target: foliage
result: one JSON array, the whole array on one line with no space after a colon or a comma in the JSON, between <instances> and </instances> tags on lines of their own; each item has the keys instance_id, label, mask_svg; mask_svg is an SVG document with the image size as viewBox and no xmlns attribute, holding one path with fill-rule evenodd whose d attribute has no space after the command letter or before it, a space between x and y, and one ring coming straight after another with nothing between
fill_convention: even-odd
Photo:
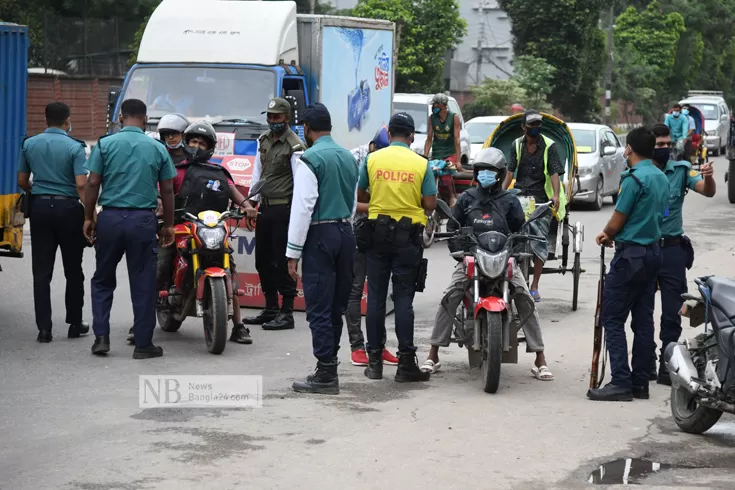
<instances>
[{"instance_id":1,"label":"foliage","mask_svg":"<svg viewBox=\"0 0 735 490\"><path fill-rule=\"evenodd\" d=\"M465 104L463 108L463 114L466 119L477 116L497 115L500 111L504 114L509 114L510 106L515 103L520 103L526 107L525 102L527 98L526 92L521 86L517 79L512 78L508 80L498 80L486 78L481 85L471 88L475 97L472 102Z\"/></svg>"},{"instance_id":2,"label":"foliage","mask_svg":"<svg viewBox=\"0 0 735 490\"><path fill-rule=\"evenodd\" d=\"M397 75L396 92L434 92L442 89L442 75L445 62L445 54L460 43L466 32L467 24L459 15L459 8L457 0L360 0L351 13L357 17L381 19L396 22L398 37Z\"/></svg>"},{"instance_id":3,"label":"foliage","mask_svg":"<svg viewBox=\"0 0 735 490\"><path fill-rule=\"evenodd\" d=\"M514 60L514 78L520 87L524 90L525 94L521 99L525 99L524 106L541 111L547 111L552 109L547 100L552 88L551 82L557 70L554 66L550 65L545 59L529 55L522 55Z\"/></svg>"},{"instance_id":4,"label":"foliage","mask_svg":"<svg viewBox=\"0 0 735 490\"><path fill-rule=\"evenodd\" d=\"M542 58L556 68L551 84L550 102L566 116L573 120L588 120L592 114L599 109L597 90L604 68L604 46L598 24L601 9L610 4L604 0L557 0L541 4L525 0L499 0L500 5L508 14L512 22L515 56L530 55Z\"/></svg>"}]
</instances>

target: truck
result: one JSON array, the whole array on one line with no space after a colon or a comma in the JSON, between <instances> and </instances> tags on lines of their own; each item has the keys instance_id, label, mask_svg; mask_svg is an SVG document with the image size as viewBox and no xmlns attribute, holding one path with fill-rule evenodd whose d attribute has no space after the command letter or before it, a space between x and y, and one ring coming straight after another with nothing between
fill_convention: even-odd
<instances>
[{"instance_id":1,"label":"truck","mask_svg":"<svg viewBox=\"0 0 735 490\"><path fill-rule=\"evenodd\" d=\"M333 125L332 134L336 142L349 149L367 144L382 125L387 125L392 114L395 68L395 24L389 21L346 17L297 14L296 3L291 1L163 0L152 14L142 36L136 62L128 72L122 86L111 88L109 98L110 132L117 131L121 102L132 98L144 101L148 107L148 131L153 137L159 118L170 112L183 113L192 122L203 120L210 122L219 134L214 160L229 170L237 186L247 195L257 147L257 138L268 129L264 112L273 96L285 98L292 105L291 126L303 139L302 113L309 104L320 101L330 110ZM240 230L236 239L235 256L240 274L240 286L246 293L240 304L257 307L265 304L254 263L254 234ZM303 296L296 300L296 308L303 309Z\"/></svg>"},{"instance_id":2,"label":"truck","mask_svg":"<svg viewBox=\"0 0 735 490\"><path fill-rule=\"evenodd\" d=\"M17 183L18 165L22 142L26 133L26 106L29 39L27 26L0 22L0 257L22 258L25 198Z\"/></svg>"}]
</instances>

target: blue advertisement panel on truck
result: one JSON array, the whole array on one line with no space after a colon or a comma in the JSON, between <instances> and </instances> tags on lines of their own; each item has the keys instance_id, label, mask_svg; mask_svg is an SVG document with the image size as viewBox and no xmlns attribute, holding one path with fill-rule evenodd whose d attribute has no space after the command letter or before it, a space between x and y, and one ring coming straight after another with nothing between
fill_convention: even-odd
<instances>
[{"instance_id":1,"label":"blue advertisement panel on truck","mask_svg":"<svg viewBox=\"0 0 735 490\"><path fill-rule=\"evenodd\" d=\"M22 193L17 184L17 173L20 149L26 133L27 72L29 40L27 27L14 24L0 23L0 257L22 257L23 231L24 219L22 209Z\"/></svg>"}]
</instances>

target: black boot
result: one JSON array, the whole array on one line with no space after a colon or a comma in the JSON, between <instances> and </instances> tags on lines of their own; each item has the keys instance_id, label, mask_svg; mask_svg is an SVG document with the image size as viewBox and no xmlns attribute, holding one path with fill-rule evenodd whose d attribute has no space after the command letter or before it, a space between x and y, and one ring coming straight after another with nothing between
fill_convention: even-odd
<instances>
[{"instance_id":1,"label":"black boot","mask_svg":"<svg viewBox=\"0 0 735 490\"><path fill-rule=\"evenodd\" d=\"M672 382L671 380L670 373L664 363L659 366L659 370L657 379L657 383L662 385L671 386Z\"/></svg>"},{"instance_id":2,"label":"black boot","mask_svg":"<svg viewBox=\"0 0 735 490\"><path fill-rule=\"evenodd\" d=\"M382 349L378 350L372 350L368 351L368 365L364 371L365 376L373 380L378 380L382 379L383 369L382 353Z\"/></svg>"},{"instance_id":3,"label":"black boot","mask_svg":"<svg viewBox=\"0 0 735 490\"><path fill-rule=\"evenodd\" d=\"M650 398L648 385L644 386L638 386L634 385L632 389L632 394L634 398L639 399L648 399Z\"/></svg>"},{"instance_id":4,"label":"black boot","mask_svg":"<svg viewBox=\"0 0 735 490\"><path fill-rule=\"evenodd\" d=\"M586 396L591 400L596 401L633 401L633 394L632 389L617 386L610 383L599 389L589 389Z\"/></svg>"},{"instance_id":5,"label":"black boot","mask_svg":"<svg viewBox=\"0 0 735 490\"><path fill-rule=\"evenodd\" d=\"M292 386L294 391L303 393L326 394L339 394L339 385L337 369L339 363L334 361L327 363L318 361L316 370L314 374L308 375L305 381L294 382Z\"/></svg>"},{"instance_id":6,"label":"black boot","mask_svg":"<svg viewBox=\"0 0 735 490\"><path fill-rule=\"evenodd\" d=\"M51 342L53 337L52 336L51 330L40 330L37 337L37 341L41 343L49 343Z\"/></svg>"},{"instance_id":7,"label":"black boot","mask_svg":"<svg viewBox=\"0 0 735 490\"><path fill-rule=\"evenodd\" d=\"M294 328L294 320L293 313L294 297L284 297L282 307L274 319L262 325L263 330L285 330Z\"/></svg>"},{"instance_id":8,"label":"black boot","mask_svg":"<svg viewBox=\"0 0 735 490\"><path fill-rule=\"evenodd\" d=\"M279 311L277 304L276 306L268 306L263 310L255 317L247 317L243 319L243 324L248 325L261 325L275 319Z\"/></svg>"},{"instance_id":9,"label":"black boot","mask_svg":"<svg viewBox=\"0 0 735 490\"><path fill-rule=\"evenodd\" d=\"M395 377L395 382L414 382L429 381L431 373L421 371L418 365L418 361L415 352L407 353L398 352L399 361Z\"/></svg>"},{"instance_id":10,"label":"black boot","mask_svg":"<svg viewBox=\"0 0 735 490\"><path fill-rule=\"evenodd\" d=\"M249 329L242 324L236 324L232 330L231 335L229 340L237 343L244 344L252 344L253 342L252 338L251 338Z\"/></svg>"},{"instance_id":11,"label":"black boot","mask_svg":"<svg viewBox=\"0 0 735 490\"><path fill-rule=\"evenodd\" d=\"M96 355L102 355L107 354L110 350L110 344L109 335L103 336L96 336L94 343L91 349L92 353Z\"/></svg>"},{"instance_id":12,"label":"black boot","mask_svg":"<svg viewBox=\"0 0 735 490\"><path fill-rule=\"evenodd\" d=\"M651 369L649 377L650 382L651 381L655 381L658 379L657 362L657 358L655 352L654 354L651 363Z\"/></svg>"},{"instance_id":13,"label":"black boot","mask_svg":"<svg viewBox=\"0 0 735 490\"><path fill-rule=\"evenodd\" d=\"M79 323L81 324L75 325L69 325L68 334L68 338L78 338L82 335L89 333L89 324L84 322Z\"/></svg>"}]
</instances>

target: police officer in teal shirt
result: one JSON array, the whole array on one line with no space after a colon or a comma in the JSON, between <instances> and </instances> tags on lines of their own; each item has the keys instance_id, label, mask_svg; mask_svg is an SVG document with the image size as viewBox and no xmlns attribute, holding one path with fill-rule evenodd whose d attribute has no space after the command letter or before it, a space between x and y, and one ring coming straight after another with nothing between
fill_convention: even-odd
<instances>
[{"instance_id":1,"label":"police officer in teal shirt","mask_svg":"<svg viewBox=\"0 0 735 490\"><path fill-rule=\"evenodd\" d=\"M174 239L173 224L174 208L173 180L176 175L176 169L164 145L143 133L147 120L146 105L138 99L127 99L121 106L121 123L123 127L119 133L100 138L87 163L90 173L84 196L85 208L84 234L96 247L96 269L92 282L93 329L96 337L92 350L93 354L102 355L109 352L110 313L116 282L117 263L126 255L134 317L135 360L163 356L163 349L151 343L156 320L157 285L156 280L157 248L157 222L156 211L159 185L163 211L163 227L160 233L162 246L170 246ZM95 224L93 214L98 198L102 209Z\"/></svg>"},{"instance_id":2,"label":"police officer in teal shirt","mask_svg":"<svg viewBox=\"0 0 735 490\"><path fill-rule=\"evenodd\" d=\"M656 285L662 259L659 244L662 234L662 227L669 200L669 189L668 178L652 162L656 138L647 128L639 127L627 134L627 147L624 153L629 169L622 173L620 190L614 214L603 231L596 237L597 244L609 247L615 246L615 254L606 278L603 295L602 318L610 361L612 382L599 389L590 389L587 394L588 398L599 401L632 401L633 397L645 399L649 397L648 390L650 362L655 350L653 315ZM632 364L632 371L629 364L625 327L628 315L632 316L631 327L634 334Z\"/></svg>"},{"instance_id":3,"label":"police officer in teal shirt","mask_svg":"<svg viewBox=\"0 0 735 490\"><path fill-rule=\"evenodd\" d=\"M23 142L18 169L18 185L31 197L30 210L31 246L34 303L39 342L47 343L52 341L52 316L50 288L57 251L60 247L66 281L65 304L69 338L77 338L89 331L89 326L81 320L84 301L84 276L82 266L83 254L86 244L81 230L84 218L84 212L80 201L87 179L87 172L85 168L85 143L70 137L71 126L69 106L60 102L47 104L45 111L47 129L42 133L27 139Z\"/></svg>"},{"instance_id":4,"label":"police officer in teal shirt","mask_svg":"<svg viewBox=\"0 0 735 490\"><path fill-rule=\"evenodd\" d=\"M687 292L686 270L693 265L694 252L690 239L684 235L682 209L686 194L691 190L707 197L714 197L716 190L712 164L703 164L699 172L692 169L690 162L670 160L672 141L668 127L663 124L657 124L651 128L656 138L656 146L653 161L665 174L669 182L669 203L668 212L664 217L662 228L661 253L663 259L658 278L658 287L661 292L662 313L660 323L660 334L661 348L660 365L657 371L655 355L652 362L651 379L665 385L671 385L669 372L664 363L663 354L668 344L678 342L682 331L680 311L683 303L681 295Z\"/></svg>"}]
</instances>

